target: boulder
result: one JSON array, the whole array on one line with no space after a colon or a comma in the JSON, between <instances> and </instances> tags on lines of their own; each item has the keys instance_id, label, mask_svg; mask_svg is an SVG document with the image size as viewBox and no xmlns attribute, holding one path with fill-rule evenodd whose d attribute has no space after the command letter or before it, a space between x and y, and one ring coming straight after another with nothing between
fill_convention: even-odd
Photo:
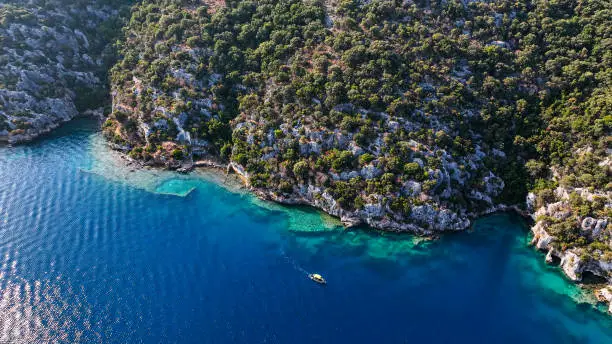
<instances>
[{"instance_id":1,"label":"boulder","mask_svg":"<svg viewBox=\"0 0 612 344\"><path fill-rule=\"evenodd\" d=\"M581 274L583 269L582 262L578 255L571 251L565 251L562 256L560 264L565 274L573 281L580 281L582 278Z\"/></svg>"},{"instance_id":2,"label":"boulder","mask_svg":"<svg viewBox=\"0 0 612 344\"><path fill-rule=\"evenodd\" d=\"M592 231L597 223L597 220L591 217L585 217L582 222L581 227L583 231Z\"/></svg>"},{"instance_id":3,"label":"boulder","mask_svg":"<svg viewBox=\"0 0 612 344\"><path fill-rule=\"evenodd\" d=\"M373 179L381 175L382 171L378 168L371 164L365 166L361 169L360 174L363 178L367 180L369 179Z\"/></svg>"},{"instance_id":4,"label":"boulder","mask_svg":"<svg viewBox=\"0 0 612 344\"><path fill-rule=\"evenodd\" d=\"M593 230L592 235L593 237L597 238L599 237L606 231L608 223L608 219L598 219Z\"/></svg>"},{"instance_id":5,"label":"boulder","mask_svg":"<svg viewBox=\"0 0 612 344\"><path fill-rule=\"evenodd\" d=\"M554 249L550 248L552 249L549 249L545 258L546 263L551 264L554 262L554 257L553 253Z\"/></svg>"},{"instance_id":6,"label":"boulder","mask_svg":"<svg viewBox=\"0 0 612 344\"><path fill-rule=\"evenodd\" d=\"M422 189L421 183L414 181L406 181L402 187L402 193L403 193L408 196L412 196L413 197L418 195L421 193Z\"/></svg>"},{"instance_id":7,"label":"boulder","mask_svg":"<svg viewBox=\"0 0 612 344\"><path fill-rule=\"evenodd\" d=\"M601 289L600 289L595 292L597 299L602 302L607 302L609 303L609 307L608 311L611 315L612 313L612 286L607 286Z\"/></svg>"}]
</instances>

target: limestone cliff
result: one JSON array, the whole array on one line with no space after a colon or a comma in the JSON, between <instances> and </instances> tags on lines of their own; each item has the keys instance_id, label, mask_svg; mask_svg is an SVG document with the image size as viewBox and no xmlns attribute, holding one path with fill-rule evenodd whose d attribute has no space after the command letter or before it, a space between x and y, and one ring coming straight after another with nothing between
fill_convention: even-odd
<instances>
[{"instance_id":1,"label":"limestone cliff","mask_svg":"<svg viewBox=\"0 0 612 344\"><path fill-rule=\"evenodd\" d=\"M105 105L108 101L106 82L106 69L113 58L107 46L109 38L116 30L111 27L118 24L118 11L108 0L86 5L79 1L12 1L2 0L0 7L0 141L16 143L30 140L85 112Z\"/></svg>"}]
</instances>

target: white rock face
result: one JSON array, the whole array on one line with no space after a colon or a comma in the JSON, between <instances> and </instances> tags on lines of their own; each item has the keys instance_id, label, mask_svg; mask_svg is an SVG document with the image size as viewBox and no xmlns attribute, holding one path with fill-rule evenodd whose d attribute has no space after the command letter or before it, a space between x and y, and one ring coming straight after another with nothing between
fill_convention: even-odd
<instances>
[{"instance_id":1,"label":"white rock face","mask_svg":"<svg viewBox=\"0 0 612 344\"><path fill-rule=\"evenodd\" d=\"M553 249L549 249L545 258L545 261L550 264L554 262L554 253L553 255L554 250Z\"/></svg>"},{"instance_id":2,"label":"white rock face","mask_svg":"<svg viewBox=\"0 0 612 344\"><path fill-rule=\"evenodd\" d=\"M91 38L84 33L89 28L96 27L112 14L117 15L116 9L99 5L86 7L51 1L43 8L35 1L17 3L21 10L30 12L31 20L21 21L14 19L0 28L0 37L4 38L0 47L0 56L2 60L0 67L0 115L0 141L15 143L31 140L41 134L47 132L78 115L76 104L77 90L83 94L106 87L94 73L102 67L99 56L94 59L90 49L93 45ZM88 18L88 21L76 21L75 17ZM96 45L100 44L99 38L94 38Z\"/></svg>"},{"instance_id":3,"label":"white rock face","mask_svg":"<svg viewBox=\"0 0 612 344\"><path fill-rule=\"evenodd\" d=\"M300 152L302 155L319 154L320 154L321 150L321 145L317 142L312 141L304 144L300 144Z\"/></svg>"},{"instance_id":4,"label":"white rock face","mask_svg":"<svg viewBox=\"0 0 612 344\"><path fill-rule=\"evenodd\" d=\"M580 281L582 277L581 276L582 271L581 262L580 258L572 251L566 251L562 256L560 265L565 273L571 280L576 281Z\"/></svg>"},{"instance_id":5,"label":"white rock face","mask_svg":"<svg viewBox=\"0 0 612 344\"><path fill-rule=\"evenodd\" d=\"M558 201L543 206L534 213L534 219L539 219L532 228L534 236L532 242L539 250L547 250L546 261L552 263L555 257L560 258L560 266L567 277L573 281L581 281L585 272L589 272L607 280L609 285L596 293L600 299L610 302L612 289L612 261L608 260L602 249L588 250L585 245L572 247L561 245L555 245L556 238L549 233L549 226L558 221L569 221L569 225L573 222L586 242L596 242L600 244L608 244L612 249L612 240L607 239L609 234L607 218L598 219L590 216L584 217L572 212L572 208L570 204L570 194L576 192L584 199L594 199L594 195L587 190L576 189L570 190L558 188L554 191ZM535 195L530 195L527 202L535 205ZM605 198L605 194L599 194L598 197ZM547 220L551 218L557 220Z\"/></svg>"},{"instance_id":6,"label":"white rock face","mask_svg":"<svg viewBox=\"0 0 612 344\"><path fill-rule=\"evenodd\" d=\"M510 49L511 47L509 43L504 41L493 41L489 43L489 45L496 46L500 48L506 49Z\"/></svg>"},{"instance_id":7,"label":"white rock face","mask_svg":"<svg viewBox=\"0 0 612 344\"><path fill-rule=\"evenodd\" d=\"M358 144L353 141L352 140L349 144L349 149L354 155L358 156L364 153L364 150Z\"/></svg>"},{"instance_id":8,"label":"white rock face","mask_svg":"<svg viewBox=\"0 0 612 344\"><path fill-rule=\"evenodd\" d=\"M592 231L597 223L597 222L598 221L591 217L587 217L583 219L581 226L583 231Z\"/></svg>"},{"instance_id":9,"label":"white rock face","mask_svg":"<svg viewBox=\"0 0 612 344\"><path fill-rule=\"evenodd\" d=\"M379 204L366 204L365 206L364 204L363 212L366 217L373 218L379 218L383 216L384 214L384 208Z\"/></svg>"},{"instance_id":10,"label":"white rock face","mask_svg":"<svg viewBox=\"0 0 612 344\"><path fill-rule=\"evenodd\" d=\"M408 181L403 185L402 190L402 192L409 196L416 196L420 194L422 190L421 183L414 181Z\"/></svg>"},{"instance_id":11,"label":"white rock face","mask_svg":"<svg viewBox=\"0 0 612 344\"><path fill-rule=\"evenodd\" d=\"M381 175L382 171L378 168L371 164L365 166L361 169L360 174L366 180L375 178Z\"/></svg>"},{"instance_id":12,"label":"white rock face","mask_svg":"<svg viewBox=\"0 0 612 344\"><path fill-rule=\"evenodd\" d=\"M533 213L536 206L535 204L536 200L536 196L534 193L530 192L527 196L526 201L527 210L531 213Z\"/></svg>"},{"instance_id":13,"label":"white rock face","mask_svg":"<svg viewBox=\"0 0 612 344\"><path fill-rule=\"evenodd\" d=\"M486 177L482 178L485 185L485 191L488 195L495 196L499 195L503 190L505 186L505 184L503 180L492 173L490 173L490 175Z\"/></svg>"},{"instance_id":14,"label":"white rock face","mask_svg":"<svg viewBox=\"0 0 612 344\"><path fill-rule=\"evenodd\" d=\"M433 230L463 230L470 226L470 220L460 218L457 214L447 209L439 211L432 206L427 204L428 205L417 206L412 208L412 212L410 218L417 223L424 224L424 227Z\"/></svg>"},{"instance_id":15,"label":"white rock face","mask_svg":"<svg viewBox=\"0 0 612 344\"><path fill-rule=\"evenodd\" d=\"M598 238L605 232L606 232L608 224L608 220L606 219L598 219L592 234L593 237Z\"/></svg>"},{"instance_id":16,"label":"white rock face","mask_svg":"<svg viewBox=\"0 0 612 344\"><path fill-rule=\"evenodd\" d=\"M596 239L600 238L607 228L608 220L606 219L597 219L590 217L585 217L581 224L581 228L583 232L584 232L592 238Z\"/></svg>"},{"instance_id":17,"label":"white rock face","mask_svg":"<svg viewBox=\"0 0 612 344\"><path fill-rule=\"evenodd\" d=\"M542 223L539 222L531 229L534 234L533 242L538 250L549 250L550 246L549 246L552 242L555 239L550 235L546 231Z\"/></svg>"}]
</instances>

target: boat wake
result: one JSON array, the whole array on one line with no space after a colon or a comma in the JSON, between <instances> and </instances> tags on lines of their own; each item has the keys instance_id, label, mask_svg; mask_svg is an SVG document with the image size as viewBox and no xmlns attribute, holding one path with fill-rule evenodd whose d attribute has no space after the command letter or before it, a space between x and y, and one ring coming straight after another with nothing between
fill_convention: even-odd
<instances>
[{"instance_id":1,"label":"boat wake","mask_svg":"<svg viewBox=\"0 0 612 344\"><path fill-rule=\"evenodd\" d=\"M309 277L310 273L305 269L293 258L287 254L285 250L281 247L280 252L281 256L288 262L292 265L295 270Z\"/></svg>"}]
</instances>

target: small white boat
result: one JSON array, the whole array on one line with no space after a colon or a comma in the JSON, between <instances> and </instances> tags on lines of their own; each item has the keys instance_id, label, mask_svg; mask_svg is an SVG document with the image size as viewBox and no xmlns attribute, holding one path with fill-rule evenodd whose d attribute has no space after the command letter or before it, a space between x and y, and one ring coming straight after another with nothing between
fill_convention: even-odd
<instances>
[{"instance_id":1,"label":"small white boat","mask_svg":"<svg viewBox=\"0 0 612 344\"><path fill-rule=\"evenodd\" d=\"M326 280L319 274L309 274L308 276L309 278L317 283L322 284L326 284Z\"/></svg>"}]
</instances>

